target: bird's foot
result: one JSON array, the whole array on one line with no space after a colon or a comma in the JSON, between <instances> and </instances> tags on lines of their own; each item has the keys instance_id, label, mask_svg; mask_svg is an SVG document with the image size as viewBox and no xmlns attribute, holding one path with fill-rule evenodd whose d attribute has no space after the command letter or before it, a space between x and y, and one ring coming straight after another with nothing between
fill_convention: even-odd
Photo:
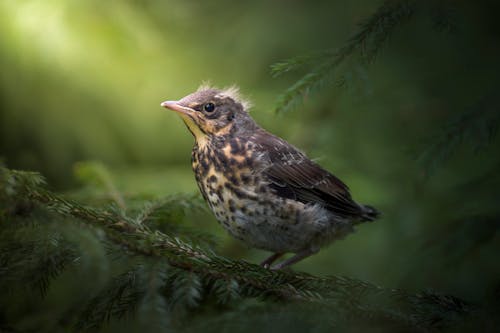
<instances>
[{"instance_id":1,"label":"bird's foot","mask_svg":"<svg viewBox=\"0 0 500 333\"><path fill-rule=\"evenodd\" d=\"M284 268L294 264L318 252L319 252L319 248L313 247L315 248L309 248L300 252L297 253L292 257L276 264L270 267L271 270L280 270Z\"/></svg>"},{"instance_id":2,"label":"bird's foot","mask_svg":"<svg viewBox=\"0 0 500 333\"><path fill-rule=\"evenodd\" d=\"M275 253L269 257L262 262L261 263L260 265L265 268L268 269L270 268L271 264L279 258L283 256L285 254L283 253Z\"/></svg>"}]
</instances>

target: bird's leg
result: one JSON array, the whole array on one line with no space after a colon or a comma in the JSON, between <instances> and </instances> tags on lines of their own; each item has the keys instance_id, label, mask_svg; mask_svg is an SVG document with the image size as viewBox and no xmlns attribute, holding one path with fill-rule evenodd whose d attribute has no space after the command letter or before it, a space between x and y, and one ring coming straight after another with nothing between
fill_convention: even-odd
<instances>
[{"instance_id":1,"label":"bird's leg","mask_svg":"<svg viewBox=\"0 0 500 333\"><path fill-rule=\"evenodd\" d=\"M273 262L285 254L283 253L275 253L269 257L262 262L261 263L260 265L265 268L269 268L269 267Z\"/></svg>"},{"instance_id":2,"label":"bird's leg","mask_svg":"<svg viewBox=\"0 0 500 333\"><path fill-rule=\"evenodd\" d=\"M309 248L304 250L297 253L292 257L276 264L271 267L271 270L279 270L286 267L296 263L302 260L307 257L311 256L319 251L319 248Z\"/></svg>"}]
</instances>

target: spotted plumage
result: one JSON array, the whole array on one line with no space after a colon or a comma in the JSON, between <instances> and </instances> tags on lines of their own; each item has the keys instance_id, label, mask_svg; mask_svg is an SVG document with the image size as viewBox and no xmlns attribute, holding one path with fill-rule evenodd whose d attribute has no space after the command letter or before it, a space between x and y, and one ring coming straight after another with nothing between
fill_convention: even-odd
<instances>
[{"instance_id":1,"label":"spotted plumage","mask_svg":"<svg viewBox=\"0 0 500 333\"><path fill-rule=\"evenodd\" d=\"M318 251L323 246L352 232L355 225L361 222L374 220L379 214L373 207L356 203L351 197L347 185L306 157L303 153L285 141L260 128L248 114L249 103L242 99L235 88L221 90L209 87L204 87L178 101L165 101L161 106L177 111L196 140L192 152L192 166L198 186L205 200L221 225L234 237L254 247L275 253L261 264L267 267L286 253L296 253L293 257L274 265L272 269L279 269L292 264Z\"/></svg>"}]
</instances>

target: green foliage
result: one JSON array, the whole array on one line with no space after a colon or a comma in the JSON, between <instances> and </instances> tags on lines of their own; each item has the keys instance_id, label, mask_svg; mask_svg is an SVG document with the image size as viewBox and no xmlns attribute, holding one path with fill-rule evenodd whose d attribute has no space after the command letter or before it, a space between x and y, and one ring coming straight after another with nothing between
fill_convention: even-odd
<instances>
[{"instance_id":1,"label":"green foliage","mask_svg":"<svg viewBox=\"0 0 500 333\"><path fill-rule=\"evenodd\" d=\"M80 330L93 330L98 329L104 324L108 323L113 318L120 319L135 312L142 298L144 298L145 292L142 288L146 287L145 281L140 281L140 272L143 266L137 266L115 277L104 287L102 291L89 300L75 327Z\"/></svg>"},{"instance_id":2,"label":"green foliage","mask_svg":"<svg viewBox=\"0 0 500 333\"><path fill-rule=\"evenodd\" d=\"M471 107L459 113L446 122L442 128L432 137L428 138L421 146L417 161L425 172L425 176L430 176L438 166L440 166L454 154L460 147L464 143L468 144L476 154L492 143L496 136L500 119L500 106L496 94L492 95L483 97Z\"/></svg>"},{"instance_id":3,"label":"green foliage","mask_svg":"<svg viewBox=\"0 0 500 333\"><path fill-rule=\"evenodd\" d=\"M0 278L2 281L3 292L7 293L12 285L20 284L38 290L41 296L45 296L48 290L51 281L59 276L68 266L76 264L79 258L73 244L64 239L60 233L50 228L41 228L40 234L34 234L34 226L27 226L14 228L11 226L4 226L13 230L3 232L1 236L2 250L0 257L0 262L2 266L0 273ZM36 253L36 257L31 254Z\"/></svg>"},{"instance_id":4,"label":"green foliage","mask_svg":"<svg viewBox=\"0 0 500 333\"><path fill-rule=\"evenodd\" d=\"M378 322L417 330L453 326L457 320L470 313L470 305L454 297L427 292L414 294L395 289L385 289L363 281L340 276L320 277L289 271L271 271L247 262L230 260L218 255L205 246L195 246L181 239L184 229L169 229L167 234L148 221L157 219L171 209L173 198L169 200L170 206L149 204L135 219L127 217L126 212L85 206L46 190L38 174L21 172L1 168L2 185L1 194L9 199L11 205L29 204L29 208L20 214L19 210L4 215L2 234L1 278L3 290L12 289L16 284L21 286L29 279L45 296L49 287L69 265L78 265L83 257L92 255L73 237L64 237L64 233L53 233L65 224L89 229L102 242L111 242L108 257L122 268L121 274L114 269L109 279L94 295L90 294L80 301L84 304L65 325L81 330L96 330L112 320L142 316L145 312L155 320L162 318L172 318L163 322L159 320L157 330L170 326L188 325L189 318L214 301L214 306L224 306L227 312L241 311L240 315L245 316L247 308L238 309L238 304L247 300L258 300L256 304L270 311L278 304L295 304L308 314L320 317L328 316L330 325L346 324L351 321ZM43 211L35 224L26 227L26 221L31 220ZM157 210L166 210L161 214L150 214L152 206ZM189 202L181 199L178 203L189 209ZM61 221L47 230L54 220ZM117 258L113 252L126 253ZM25 228L32 228L34 232L26 232ZM318 305L323 310L316 314Z\"/></svg>"},{"instance_id":5,"label":"green foliage","mask_svg":"<svg viewBox=\"0 0 500 333\"><path fill-rule=\"evenodd\" d=\"M350 38L346 44L332 51L328 51L315 55L295 57L271 66L272 75L276 77L290 71L296 70L304 66L313 67L305 75L278 97L276 111L279 112L288 110L295 105L303 98L313 92L320 90L333 81L339 67L351 57L359 55L362 61L369 63L373 61L380 50L391 34L402 24L408 21L415 11L417 1L400 0L394 1L387 1L365 22L360 25L359 31Z\"/></svg>"},{"instance_id":6,"label":"green foliage","mask_svg":"<svg viewBox=\"0 0 500 333\"><path fill-rule=\"evenodd\" d=\"M74 171L75 175L81 182L90 186L93 188L102 188L118 207L123 210L127 208L125 204L124 199L116 188L113 181L111 176L107 168L105 168L103 164L99 162L88 162L82 163L83 162L75 164Z\"/></svg>"},{"instance_id":7,"label":"green foliage","mask_svg":"<svg viewBox=\"0 0 500 333\"><path fill-rule=\"evenodd\" d=\"M191 332L267 331L271 332L390 331L496 331L498 326L500 268L497 264L499 219L498 98L493 93L498 85L498 5L491 1L385 1L377 8L375 2L291 2L284 8L282 2L225 3L172 1L77 2L1 1L0 151L15 168L42 170L50 185L37 173L0 168L0 332L142 332L180 331ZM312 155L329 156L320 162L351 186L355 198L381 209L385 218L289 270L275 273L235 257L257 262L261 256L222 238L199 195L173 193L196 191L188 165L191 138L178 119L161 111L158 105L164 98L179 98L208 77L219 86L237 82L245 93L252 94L259 108L252 114L267 128L292 141ZM287 113L286 119L266 118L265 109L281 84L290 85L278 99L277 110L285 111L307 99L308 112ZM368 88L349 96L337 94L338 88L355 86L359 80ZM272 65L273 85L262 67L295 53L299 56ZM366 16L350 39L343 43L353 21ZM69 176L72 164L79 188ZM101 162L74 162L89 159Z\"/></svg>"},{"instance_id":8,"label":"green foliage","mask_svg":"<svg viewBox=\"0 0 500 333\"><path fill-rule=\"evenodd\" d=\"M282 94L278 98L275 111L280 112L288 111L298 104L312 93L320 91L335 83L342 86L349 76L356 73L348 68L354 67L352 63L369 64L373 62L394 33L404 24L410 21L417 14L430 16L433 25L436 30L450 33L456 30L456 25L454 21L454 5L448 1L438 1L430 3L410 0L387 0L367 19L359 24L358 31L343 45L334 49L318 52L314 54L297 56L271 65L271 73L274 78L289 72L297 71L305 67L308 71Z\"/></svg>"}]
</instances>

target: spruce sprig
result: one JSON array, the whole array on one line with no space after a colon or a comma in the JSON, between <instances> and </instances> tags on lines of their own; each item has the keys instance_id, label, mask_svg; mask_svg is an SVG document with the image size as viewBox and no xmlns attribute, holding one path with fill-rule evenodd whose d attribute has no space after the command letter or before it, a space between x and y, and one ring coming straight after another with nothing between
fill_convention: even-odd
<instances>
[{"instance_id":1,"label":"spruce sprig","mask_svg":"<svg viewBox=\"0 0 500 333\"><path fill-rule=\"evenodd\" d=\"M400 290L383 288L365 281L341 276L320 277L293 271L272 271L244 261L230 260L200 246L195 246L177 237L148 227L146 215L142 215L142 223L126 217L122 213L85 206L46 190L39 175L0 168L0 178L10 186L1 188L0 195L9 197L12 202L28 200L37 207L62 217L64 222L81 224L101 230L107 239L119 246L118 250L127 251L142 263L115 278L100 293L90 300L78 324L79 328L97 327L111 318L120 318L132 313L148 300L155 300L157 311L178 313L199 307L210 294L221 304L247 299L258 298L266 302L313 304L320 305L340 318L358 316L370 321L381 320L393 322L403 326L426 330L434 327L436 322L452 323L469 313L471 308L469 304L455 297L433 293L413 294ZM147 262L155 262L159 265L149 273L143 269ZM32 253L31 257L36 257L38 253ZM161 278L153 281L152 276Z\"/></svg>"},{"instance_id":2,"label":"spruce sprig","mask_svg":"<svg viewBox=\"0 0 500 333\"><path fill-rule=\"evenodd\" d=\"M271 74L275 77L302 67L308 66L313 68L303 76L282 94L278 98L276 111L281 112L289 110L310 94L323 88L334 81L336 70L348 59L357 54L363 62L369 63L373 61L380 50L397 28L409 20L414 14L416 7L416 1L400 0L396 1L392 0L383 3L374 14L361 24L358 31L342 46L337 49L316 54L296 57L274 64L271 68Z\"/></svg>"},{"instance_id":3,"label":"spruce sprig","mask_svg":"<svg viewBox=\"0 0 500 333\"><path fill-rule=\"evenodd\" d=\"M463 111L453 116L437 131L432 135L424 139L420 149L416 154L416 159L424 173L425 177L430 177L438 167L445 163L463 144L468 144L471 149L476 153L482 151L492 143L497 134L500 121L500 106L498 102L498 98L493 94L489 94L470 106Z\"/></svg>"}]
</instances>

